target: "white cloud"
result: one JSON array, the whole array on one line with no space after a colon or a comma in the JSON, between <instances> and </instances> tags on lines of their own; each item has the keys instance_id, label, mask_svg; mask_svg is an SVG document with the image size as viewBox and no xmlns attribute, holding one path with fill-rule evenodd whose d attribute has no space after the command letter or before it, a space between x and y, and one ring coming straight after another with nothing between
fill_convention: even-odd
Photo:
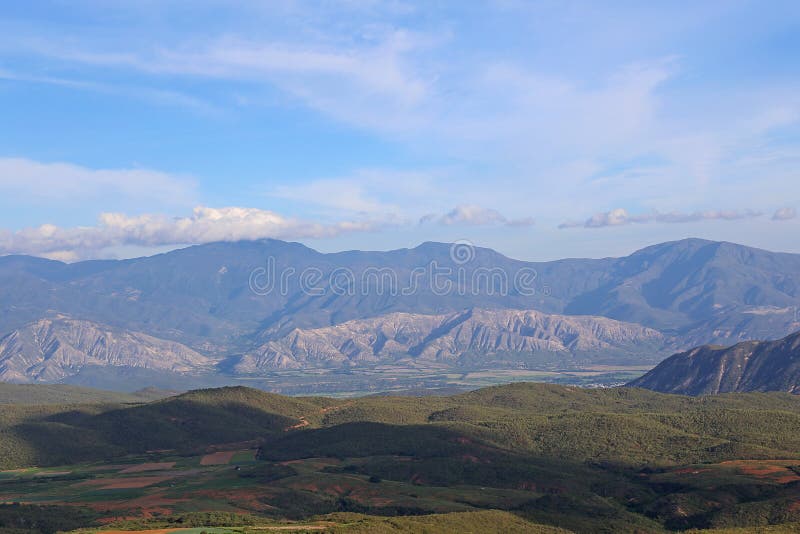
<instances>
[{"instance_id":1,"label":"white cloud","mask_svg":"<svg viewBox=\"0 0 800 534\"><path fill-rule=\"evenodd\" d=\"M383 217L401 217L410 204L418 206L426 200L441 194L433 185L444 173L439 170L427 170L411 171L369 168L357 170L350 175L343 177L320 179L308 182L279 185L268 192L268 196L294 201L326 210L333 210L338 213L368 214L373 215L379 214Z\"/></svg>"},{"instance_id":2,"label":"white cloud","mask_svg":"<svg viewBox=\"0 0 800 534\"><path fill-rule=\"evenodd\" d=\"M123 197L127 200L151 200L174 205L183 204L194 201L196 184L193 179L147 169L92 169L68 163L44 163L21 158L0 158L0 193L9 198L15 197L63 203L68 200L95 198L100 199L104 198Z\"/></svg>"},{"instance_id":3,"label":"white cloud","mask_svg":"<svg viewBox=\"0 0 800 534\"><path fill-rule=\"evenodd\" d=\"M252 240L266 238L289 239L334 237L344 233L376 230L386 224L376 220L340 221L328 224L288 218L274 212L253 208L236 207L214 208L200 206L195 208L191 217L171 217L155 214L132 216L116 213L102 213L97 226L89 227L62 228L48 224L33 228L27 228L14 232L0 229L0 254L26 254L43 255L56 258L73 259L96 256L98 251L112 247L133 245L150 247L189 244L198 244L219 241Z\"/></svg>"},{"instance_id":4,"label":"white cloud","mask_svg":"<svg viewBox=\"0 0 800 534\"><path fill-rule=\"evenodd\" d=\"M460 205L442 216L439 220L440 224L449 225L488 225L506 222L506 218L496 210L473 205Z\"/></svg>"},{"instance_id":5,"label":"white cloud","mask_svg":"<svg viewBox=\"0 0 800 534\"><path fill-rule=\"evenodd\" d=\"M534 219L529 217L516 219L510 219L505 216L495 209L487 208L476 205L459 205L450 211L440 216L436 214L426 214L419 219L419 223L423 224L435 221L442 225L449 226L463 225L480 226L503 225L519 227L532 226L534 223Z\"/></svg>"},{"instance_id":6,"label":"white cloud","mask_svg":"<svg viewBox=\"0 0 800 534\"><path fill-rule=\"evenodd\" d=\"M40 54L79 64L130 69L153 75L176 75L217 80L271 85L315 108L339 119L371 127L390 128L399 121L405 123L412 119L408 112L422 103L430 92L429 83L409 63L406 56L415 50L430 45L431 38L403 30L390 30L356 45L339 44L323 39L324 43L253 40L229 36L197 43L136 50L102 51L56 46L51 43L40 43L33 48Z\"/></svg>"},{"instance_id":7,"label":"white cloud","mask_svg":"<svg viewBox=\"0 0 800 534\"><path fill-rule=\"evenodd\" d=\"M707 220L722 220L731 221L758 217L762 215L760 211L746 210L714 210L698 211L689 213L677 212L660 213L656 212L634 215L628 213L625 209L619 208L607 212L598 213L583 222L577 221L570 221L562 223L559 228L563 229L580 227L587 228L597 228L615 226L623 226L633 224L656 223L686 223Z\"/></svg>"},{"instance_id":8,"label":"white cloud","mask_svg":"<svg viewBox=\"0 0 800 534\"><path fill-rule=\"evenodd\" d=\"M776 221L782 221L791 220L797 218L797 209L790 207L785 207L777 210L773 215L772 219Z\"/></svg>"}]
</instances>

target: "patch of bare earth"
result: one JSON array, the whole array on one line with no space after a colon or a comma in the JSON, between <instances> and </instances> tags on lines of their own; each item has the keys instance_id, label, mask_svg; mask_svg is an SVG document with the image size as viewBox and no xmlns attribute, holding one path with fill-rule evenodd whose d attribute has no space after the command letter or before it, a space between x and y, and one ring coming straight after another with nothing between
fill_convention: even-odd
<instances>
[{"instance_id":1,"label":"patch of bare earth","mask_svg":"<svg viewBox=\"0 0 800 534\"><path fill-rule=\"evenodd\" d=\"M206 466L221 465L225 465L229 464L234 455L240 451L219 451L221 452L216 452L203 456L200 462L201 465Z\"/></svg>"},{"instance_id":2,"label":"patch of bare earth","mask_svg":"<svg viewBox=\"0 0 800 534\"><path fill-rule=\"evenodd\" d=\"M84 486L96 486L100 489L136 489L143 488L157 484L173 478L173 476L148 476L146 477L103 478L85 481L73 485L77 487Z\"/></svg>"},{"instance_id":3,"label":"patch of bare earth","mask_svg":"<svg viewBox=\"0 0 800 534\"><path fill-rule=\"evenodd\" d=\"M151 463L145 463L131 466L119 471L122 474L136 473L152 471L170 470L175 466L176 462L153 462Z\"/></svg>"}]
</instances>

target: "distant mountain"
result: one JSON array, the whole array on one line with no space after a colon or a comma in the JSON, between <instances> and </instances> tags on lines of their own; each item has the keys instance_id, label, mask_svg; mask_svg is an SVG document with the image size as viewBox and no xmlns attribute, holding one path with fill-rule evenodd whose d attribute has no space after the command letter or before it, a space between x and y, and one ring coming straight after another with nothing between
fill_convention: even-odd
<instances>
[{"instance_id":1,"label":"distant mountain","mask_svg":"<svg viewBox=\"0 0 800 534\"><path fill-rule=\"evenodd\" d=\"M158 339L142 333L125 331L86 321L76 320L63 316L41 319L11 332L0 339L0 380L10 382L55 382L78 373L86 366L134 367L175 372L186 372L210 369L212 363L208 358L178 343Z\"/></svg>"},{"instance_id":2,"label":"distant mountain","mask_svg":"<svg viewBox=\"0 0 800 534\"><path fill-rule=\"evenodd\" d=\"M779 391L800 394L800 332L777 341L753 341L740 343L730 347L704 346L671 356L644 376L627 385L634 387L640 387L661 392L693 395L758 391Z\"/></svg>"},{"instance_id":3,"label":"distant mountain","mask_svg":"<svg viewBox=\"0 0 800 534\"><path fill-rule=\"evenodd\" d=\"M368 319L350 321L334 326L311 329L295 329L283 336L266 342L243 356L234 366L236 373L255 373L272 368L297 368L321 366L357 365L361 363L414 362L423 361L449 363L472 359L487 363L536 361L541 364L553 362L563 367L580 362L602 363L605 359L631 357L635 361L647 360L641 356L649 349L651 361L659 359L667 340L661 333L648 328L599 317L574 317L546 314L536 311L470 309L456 313L433 315L394 313Z\"/></svg>"},{"instance_id":4,"label":"distant mountain","mask_svg":"<svg viewBox=\"0 0 800 534\"><path fill-rule=\"evenodd\" d=\"M781 337L800 327L800 255L775 253L729 243L687 239L646 248L614 262L597 287L574 298L565 307L565 313L599 315L642 324L665 331L677 331L689 343L695 344Z\"/></svg>"},{"instance_id":5,"label":"distant mountain","mask_svg":"<svg viewBox=\"0 0 800 534\"><path fill-rule=\"evenodd\" d=\"M353 251L323 254L302 245L274 240L213 243L132 260L65 263L26 256L0 256L0 337L28 329L32 323L60 314L107 329L155 338L156 342L134 337L145 346L169 342L179 343L168 350L191 355L189 368L199 357L252 369L311 362L314 358L294 360L284 347L290 336L319 336L319 330L352 322L390 323L400 314L447 317L470 309L534 311L549 315L603 317L652 329L675 341L675 349L710 343L727 344L749 339L778 339L800 328L800 255L775 253L728 243L689 239L649 247L624 258L570 259L548 262L527 262L510 259L490 249L439 243L424 243L415 248L381 252ZM72 373L72 365L35 367L47 351L28 341L21 353L17 342L16 364L6 363L5 377L34 376L49 380ZM514 348L533 346L530 339L500 330L491 318L478 329ZM352 357L348 351L325 349L326 359L354 364L387 357L386 347L371 357L367 349ZM492 344L459 340L455 346L467 351L450 361L463 357L494 360ZM640 362L652 361L655 352L650 344L634 347L632 351ZM563 344L572 356L568 340L548 334L547 339ZM95 366L115 365L102 357L91 360ZM143 356L143 367L157 364ZM624 361L634 361L626 348ZM343 335L334 328L325 335ZM422 350L412 343L407 349Z\"/></svg>"}]
</instances>

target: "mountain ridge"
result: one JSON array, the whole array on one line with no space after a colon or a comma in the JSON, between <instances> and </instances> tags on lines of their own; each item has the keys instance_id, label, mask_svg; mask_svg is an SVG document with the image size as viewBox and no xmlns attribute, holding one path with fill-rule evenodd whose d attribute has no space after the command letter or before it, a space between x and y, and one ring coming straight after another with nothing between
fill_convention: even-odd
<instances>
[{"instance_id":1,"label":"mountain ridge","mask_svg":"<svg viewBox=\"0 0 800 534\"><path fill-rule=\"evenodd\" d=\"M369 319L349 321L338 325L307 330L296 328L283 337L272 339L245 354L235 366L241 372L252 372L258 369L302 367L299 356L311 361L345 364L356 362L378 363L405 359L454 362L470 354L480 354L485 358L506 354L556 354L563 366L578 356L597 361L602 358L604 352L630 352L649 344L655 349L663 351L668 339L655 330L600 317L554 315L531 310L492 310L472 308L464 311L438 315L413 314L397 312Z\"/></svg>"},{"instance_id":2,"label":"mountain ridge","mask_svg":"<svg viewBox=\"0 0 800 534\"><path fill-rule=\"evenodd\" d=\"M86 365L98 365L124 367L140 367L182 373L210 367L211 362L204 356L178 343L158 339L143 333L126 331L87 321L80 321L62 315L35 321L0 338L0 380L11 382L26 382L31 381L56 382L79 371Z\"/></svg>"},{"instance_id":3,"label":"mountain ridge","mask_svg":"<svg viewBox=\"0 0 800 534\"><path fill-rule=\"evenodd\" d=\"M254 346L281 340L295 330L305 332L402 313L424 316L455 314L468 309L531 310L547 315L601 317L656 330L676 342L674 350L711 343L729 344L748 339L778 339L800 328L800 254L776 253L729 243L692 238L649 246L622 258L566 259L547 262L521 262L489 249L463 244L427 242L413 248L382 252L348 251L325 254L298 243L275 240L224 242L197 245L144 258L67 263L26 256L0 256L0 337L55 314L177 343L216 362L249 353ZM253 287L253 274L270 267L274 276L286 275L286 284L276 278L270 292L261 292ZM336 272L349 272L354 282L343 291L336 291ZM516 274L530 273L530 287L515 286ZM319 274L317 285L309 289L300 274ZM427 274L409 291L406 285L422 269ZM443 268L447 274L433 281L429 266ZM651 361L651 346L639 349L640 361ZM448 284L451 289L442 293L436 283Z\"/></svg>"},{"instance_id":4,"label":"mountain ridge","mask_svg":"<svg viewBox=\"0 0 800 534\"><path fill-rule=\"evenodd\" d=\"M777 341L748 341L727 347L712 345L701 346L669 357L644 376L629 383L633 387L640 387L660 392L695 395L758 391L779 391L800 394L800 331Z\"/></svg>"}]
</instances>

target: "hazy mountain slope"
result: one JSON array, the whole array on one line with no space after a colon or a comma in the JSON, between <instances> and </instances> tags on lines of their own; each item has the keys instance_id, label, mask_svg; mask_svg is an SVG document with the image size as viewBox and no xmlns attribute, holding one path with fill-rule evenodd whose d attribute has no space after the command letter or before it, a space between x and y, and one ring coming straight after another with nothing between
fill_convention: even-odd
<instances>
[{"instance_id":1,"label":"hazy mountain slope","mask_svg":"<svg viewBox=\"0 0 800 534\"><path fill-rule=\"evenodd\" d=\"M544 314L536 311L471 309L450 314L432 315L393 313L370 319L350 321L335 326L304 330L296 329L281 338L270 340L241 358L234 368L238 372L251 373L270 368L297 368L322 365L338 365L395 361L409 358L432 361L454 362L473 354L485 362L502 355L535 354L552 355L564 365L578 358L596 362L606 356L626 353L641 354L647 346L652 349L651 359L657 359L668 340L656 330L599 317L574 317Z\"/></svg>"},{"instance_id":2,"label":"hazy mountain slope","mask_svg":"<svg viewBox=\"0 0 800 534\"><path fill-rule=\"evenodd\" d=\"M685 340L684 346L782 337L800 328L800 255L774 253L732 244L691 239L648 247L625 258L573 259L537 263L513 260L487 248L470 248L467 262L454 261L450 243L425 243L415 248L381 252L350 251L325 255L302 245L273 240L205 244L150 257L121 261L98 261L69 264L21 256L0 257L0 336L54 312L182 343L202 353L219 357L250 352L254 346L282 339L296 329L304 331L397 313L444 315L470 308L532 310L553 314L602 316L657 329ZM520 272L532 275L523 288L513 282ZM335 274L346 273L344 288ZM310 272L317 277L310 281L301 274ZM431 273L434 268L440 273L435 281Z\"/></svg>"},{"instance_id":3,"label":"hazy mountain slope","mask_svg":"<svg viewBox=\"0 0 800 534\"><path fill-rule=\"evenodd\" d=\"M26 257L0 258L0 308L10 312L0 316L0 332L8 331L43 315L44 310L55 310L78 317L175 340L202 351L225 353L232 348L247 348L247 334L268 329L281 335L296 327L318 327L392 312L433 313L451 312L478 305L486 307L534 308L554 312L564 307L558 298L546 295L542 284L534 283L534 295L520 294L514 290L512 276L522 268L531 269L533 264L510 259L488 249L474 248L474 260L460 266L450 256L451 244L425 243L416 248L384 252L347 252L324 255L300 244L271 240L219 243L191 247L151 257L82 267ZM413 270L433 266L451 270L449 275L443 275L442 283L457 284L460 271L470 287L441 293L433 287L429 275L414 280ZM504 288L490 287L484 279L471 284L475 269L500 269L508 278ZM253 292L250 285L252 273L271 267L272 291ZM346 292L337 292L330 287L331 273L345 268L355 284ZM320 279L309 291L308 282L300 277L309 268L320 272ZM392 279L385 283L381 276L390 271ZM285 288L276 281L284 273Z\"/></svg>"},{"instance_id":4,"label":"hazy mountain slope","mask_svg":"<svg viewBox=\"0 0 800 534\"><path fill-rule=\"evenodd\" d=\"M628 385L662 392L694 395L752 391L782 391L800 394L800 332L780 340L771 342L745 342L729 347L705 346L671 356L641 378Z\"/></svg>"},{"instance_id":5,"label":"hazy mountain slope","mask_svg":"<svg viewBox=\"0 0 800 534\"><path fill-rule=\"evenodd\" d=\"M692 239L662 244L646 248L616 262L611 272L598 288L579 296L568 304L565 312L599 315L647 325L655 328L677 330L690 333L694 341L733 340L750 338L762 333L786 335L798 322L797 310L800 306L800 255L775 253L733 244Z\"/></svg>"},{"instance_id":6,"label":"hazy mountain slope","mask_svg":"<svg viewBox=\"0 0 800 534\"><path fill-rule=\"evenodd\" d=\"M64 315L33 322L0 338L0 380L14 382L45 381L53 382L77 373L86 365L138 367L176 372L186 372L210 368L211 362L204 356L175 342L161 340L142 333L126 331L87 321L74 320Z\"/></svg>"}]
</instances>

